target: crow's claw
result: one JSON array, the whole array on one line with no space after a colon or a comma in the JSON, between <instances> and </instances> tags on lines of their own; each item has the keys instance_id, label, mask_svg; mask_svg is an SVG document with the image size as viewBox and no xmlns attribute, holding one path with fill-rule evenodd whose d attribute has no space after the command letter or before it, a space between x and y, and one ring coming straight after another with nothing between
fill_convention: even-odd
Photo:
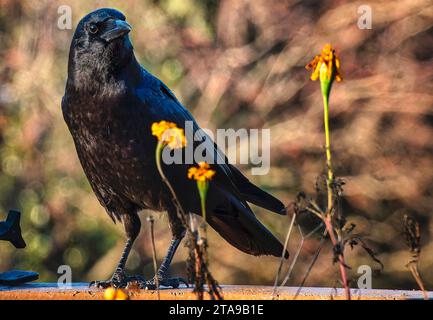
<instances>
[{"instance_id":1,"label":"crow's claw","mask_svg":"<svg viewBox=\"0 0 433 320\"><path fill-rule=\"evenodd\" d=\"M129 286L131 284L135 284L139 287L141 287L147 282L140 276L127 276L124 272L120 272L116 271L113 275L111 279L106 281L94 281L90 282L89 287L93 286L97 288L101 288L104 289L109 287L120 288L125 288Z\"/></svg>"},{"instance_id":2,"label":"crow's claw","mask_svg":"<svg viewBox=\"0 0 433 320\"><path fill-rule=\"evenodd\" d=\"M179 284L184 284L187 288L189 285L185 279L181 278L162 278L164 279L159 279L159 286L170 287L175 289L179 287L181 285ZM146 281L141 288L150 290L154 290L158 287L156 287L156 281L154 277L153 279Z\"/></svg>"},{"instance_id":3,"label":"crow's claw","mask_svg":"<svg viewBox=\"0 0 433 320\"><path fill-rule=\"evenodd\" d=\"M110 287L117 287L117 284L115 283L111 280L106 280L108 281L92 281L89 283L89 287L94 287L98 288L103 289Z\"/></svg>"}]
</instances>

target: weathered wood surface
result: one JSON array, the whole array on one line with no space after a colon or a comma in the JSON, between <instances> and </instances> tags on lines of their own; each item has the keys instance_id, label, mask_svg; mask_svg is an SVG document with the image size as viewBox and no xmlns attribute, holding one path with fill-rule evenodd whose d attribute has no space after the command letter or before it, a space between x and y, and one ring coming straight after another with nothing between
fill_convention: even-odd
<instances>
[{"instance_id":1,"label":"weathered wood surface","mask_svg":"<svg viewBox=\"0 0 433 320\"><path fill-rule=\"evenodd\" d=\"M87 283L75 283L69 288L59 288L56 283L33 283L16 287L0 286L0 300L31 300L35 299L50 300L85 300L104 299L103 290L93 288L89 288ZM222 287L225 300L241 299L242 300L263 300L272 299L272 294L273 288L268 286L252 286L224 285ZM388 290L368 290L352 289L352 298L355 300L363 299L374 300L392 300L423 299L422 293L418 291ZM302 300L309 300L314 299L319 300L344 299L344 293L342 289L326 288L303 288L300 293L297 299ZM164 300L196 300L191 288L181 288L177 289L160 289L160 298ZM134 300L154 300L158 298L156 291L140 290L128 290L130 298ZM277 295L277 299L286 300L290 300L294 299L298 288L294 287L278 288ZM430 299L433 299L433 292L429 292Z\"/></svg>"}]
</instances>

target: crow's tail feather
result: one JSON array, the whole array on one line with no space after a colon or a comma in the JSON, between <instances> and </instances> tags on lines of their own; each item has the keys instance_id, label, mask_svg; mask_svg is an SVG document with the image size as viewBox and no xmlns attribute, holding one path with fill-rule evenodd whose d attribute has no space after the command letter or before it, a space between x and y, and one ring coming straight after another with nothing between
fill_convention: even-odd
<instances>
[{"instance_id":1,"label":"crow's tail feather","mask_svg":"<svg viewBox=\"0 0 433 320\"><path fill-rule=\"evenodd\" d=\"M216 230L225 240L235 247L244 252L253 255L269 255L281 257L283 250L283 246L279 240L257 219L249 207L246 206L238 200L233 197L229 200L233 205L230 212L224 211L217 211L208 216L208 221L212 228ZM285 258L289 258L289 253L285 251Z\"/></svg>"},{"instance_id":2,"label":"crow's tail feather","mask_svg":"<svg viewBox=\"0 0 433 320\"><path fill-rule=\"evenodd\" d=\"M286 215L286 210L284 204L279 200L265 191L258 187L252 183L234 166L230 165L230 169L233 175L235 184L244 199L245 200L258 206L266 209L281 215Z\"/></svg>"}]
</instances>

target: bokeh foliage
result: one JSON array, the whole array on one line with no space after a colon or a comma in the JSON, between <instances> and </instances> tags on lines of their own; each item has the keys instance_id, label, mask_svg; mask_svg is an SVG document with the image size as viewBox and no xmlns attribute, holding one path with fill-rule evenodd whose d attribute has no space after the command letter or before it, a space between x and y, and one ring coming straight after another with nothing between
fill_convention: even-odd
<instances>
[{"instance_id":1,"label":"bokeh foliage","mask_svg":"<svg viewBox=\"0 0 433 320\"><path fill-rule=\"evenodd\" d=\"M346 182L343 208L349 219L357 224L357 231L367 238L385 264L385 271L373 279L374 287L416 288L405 266L410 257L402 235L404 213L413 215L420 221L423 247L420 270L429 289L433 284L433 245L431 241L433 198L432 36L432 5L428 0L376 1L369 3L354 1L225 0L217 1L182 0L78 1L26 1L0 0L0 215L14 206L23 212L22 226L28 247L18 252L8 244L0 243L0 270L18 268L38 270L43 281L56 281L58 265L69 264L73 269L73 281L107 278L116 264L124 239L122 227L112 224L93 195L78 162L72 142L61 114L60 103L65 83L68 51L73 30L60 30L57 26L59 5L71 5L74 26L84 14L98 7L114 7L123 11L134 28L131 35L137 56L142 64L168 84L205 128L271 128L271 172L265 176L249 177L255 182L290 204L299 190L313 193L316 177L324 171L321 97L316 83L309 82L304 67L325 43L330 42L336 47L342 60L344 82L335 86L331 99L331 122L335 170ZM220 283L271 284L279 261L274 258L254 258L238 252L212 232L210 239L211 267ZM152 268L148 226L143 218L143 229L128 265L131 272L144 273L150 278ZM327 247L306 285L335 286L338 278ZM289 223L288 219L257 210L259 216L282 240ZM169 240L165 214L156 214L158 256L162 258ZM291 284L297 284L317 244L317 239L308 240ZM370 4L373 10L373 29L359 30L357 8L362 4ZM361 250L346 253L351 275L356 280L358 266L366 263L375 266ZM186 251L183 247L175 260L174 273L184 273Z\"/></svg>"}]
</instances>

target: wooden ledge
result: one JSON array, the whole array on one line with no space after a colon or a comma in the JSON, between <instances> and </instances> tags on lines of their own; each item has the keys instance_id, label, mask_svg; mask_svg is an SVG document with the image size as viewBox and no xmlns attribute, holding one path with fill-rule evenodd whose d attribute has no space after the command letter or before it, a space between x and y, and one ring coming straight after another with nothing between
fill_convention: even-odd
<instances>
[{"instance_id":1,"label":"wooden ledge","mask_svg":"<svg viewBox=\"0 0 433 320\"><path fill-rule=\"evenodd\" d=\"M104 299L103 290L94 288L89 288L87 283L75 283L69 288L59 288L56 283L33 283L15 287L0 286L0 300L99 300ZM223 285L222 288L225 300L271 300L273 288L269 286L252 286L230 285ZM368 290L352 289L352 299L357 300L394 300L423 299L423 294L419 291L389 290ZM326 288L313 288L303 288L297 298L299 300L319 300L344 299L344 292L342 289ZM195 300L196 297L191 288L187 288L183 287L178 289L160 289L160 298L163 300ZM158 297L156 291L144 290L128 290L131 300L156 300ZM277 290L277 299L284 300L294 300L298 288L294 287L284 287ZM433 292L429 292L430 299L433 299Z\"/></svg>"}]
</instances>

